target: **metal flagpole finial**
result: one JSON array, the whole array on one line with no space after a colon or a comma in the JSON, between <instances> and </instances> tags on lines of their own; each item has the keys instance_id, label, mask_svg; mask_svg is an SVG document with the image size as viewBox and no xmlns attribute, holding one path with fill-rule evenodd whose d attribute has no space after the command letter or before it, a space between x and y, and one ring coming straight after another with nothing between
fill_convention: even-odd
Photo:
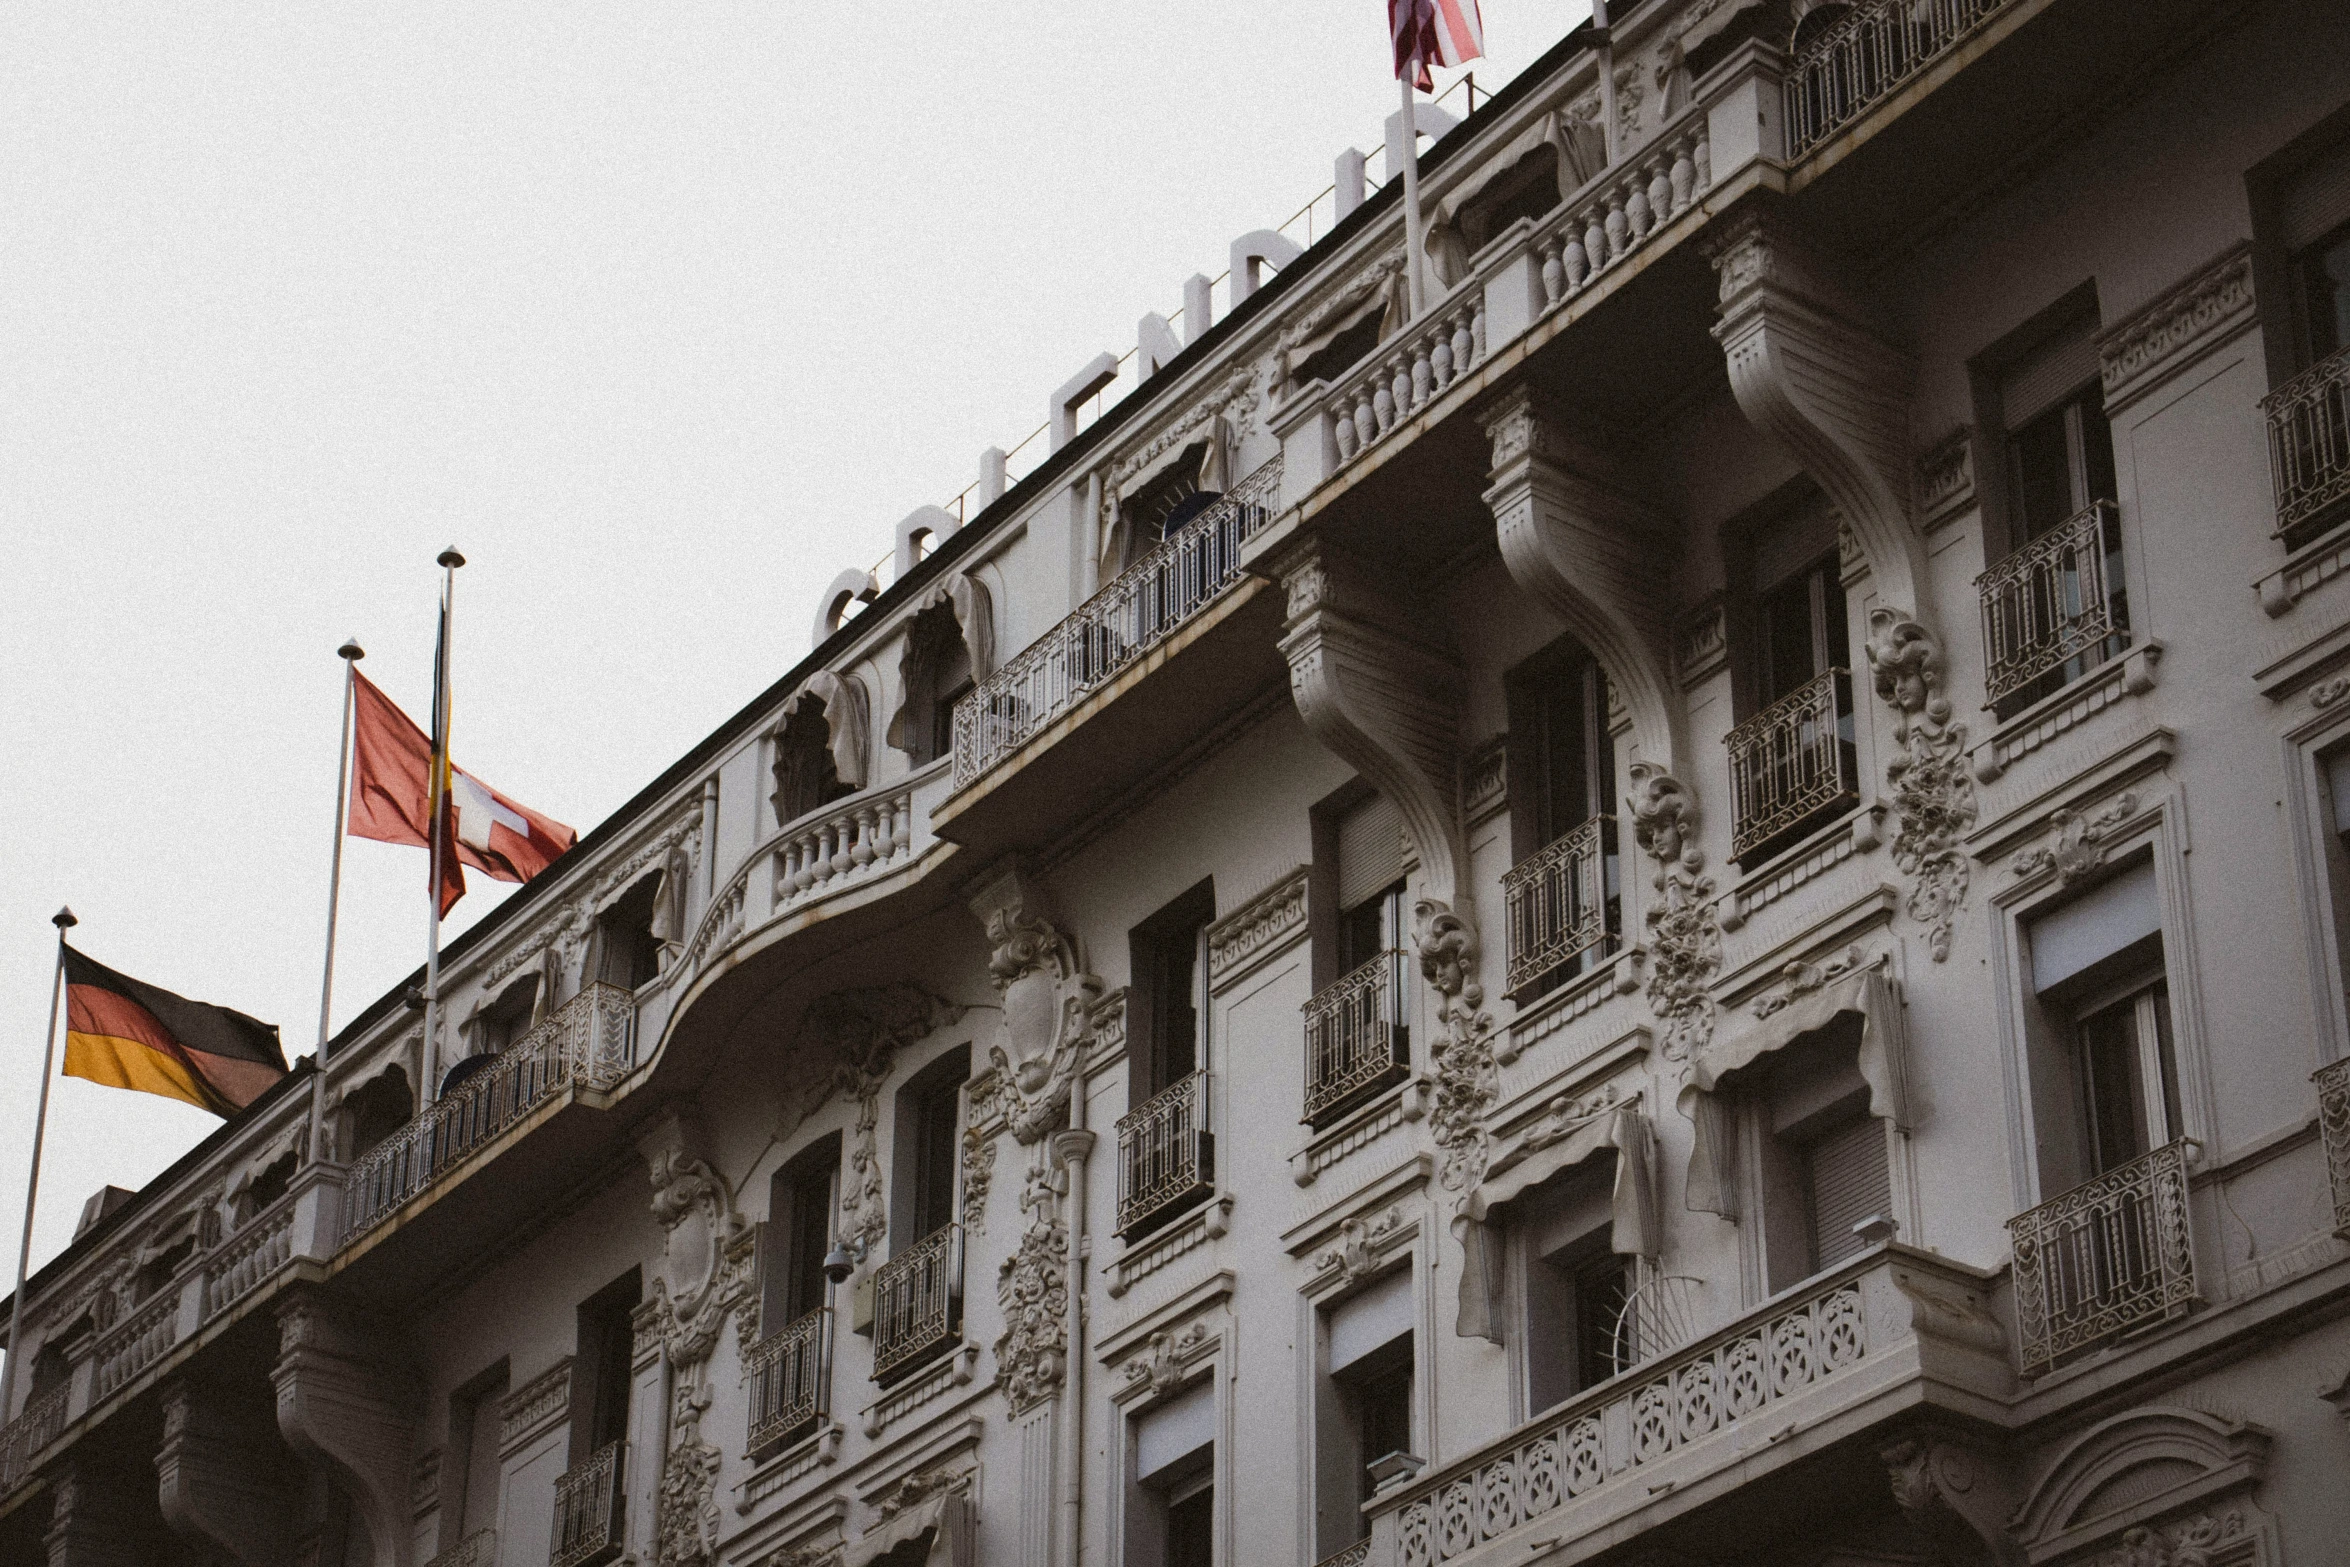
<instances>
[{"instance_id":1,"label":"metal flagpole finial","mask_svg":"<svg viewBox=\"0 0 2350 1567\"><path fill-rule=\"evenodd\" d=\"M61 933L79 924L78 920L69 907L62 907L52 918L52 923Z\"/></svg>"},{"instance_id":2,"label":"metal flagpole finial","mask_svg":"<svg viewBox=\"0 0 2350 1567\"><path fill-rule=\"evenodd\" d=\"M466 563L465 557L452 545L443 550L436 559L436 563L446 568L463 567Z\"/></svg>"},{"instance_id":3,"label":"metal flagpole finial","mask_svg":"<svg viewBox=\"0 0 2350 1567\"><path fill-rule=\"evenodd\" d=\"M350 638L337 649L338 656L354 663L365 656L363 648L358 644L355 638Z\"/></svg>"}]
</instances>

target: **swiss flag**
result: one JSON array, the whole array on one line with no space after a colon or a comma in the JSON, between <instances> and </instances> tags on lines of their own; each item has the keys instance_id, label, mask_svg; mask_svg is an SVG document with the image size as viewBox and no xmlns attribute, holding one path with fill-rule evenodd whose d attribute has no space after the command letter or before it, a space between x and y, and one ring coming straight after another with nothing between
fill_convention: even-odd
<instances>
[{"instance_id":1,"label":"swiss flag","mask_svg":"<svg viewBox=\"0 0 2350 1567\"><path fill-rule=\"evenodd\" d=\"M355 836L430 849L432 740L374 685L354 670L354 765L348 803L348 830ZM465 891L461 866L469 865L497 880L527 882L576 842L575 830L507 798L452 763L442 822L440 906L444 914Z\"/></svg>"}]
</instances>

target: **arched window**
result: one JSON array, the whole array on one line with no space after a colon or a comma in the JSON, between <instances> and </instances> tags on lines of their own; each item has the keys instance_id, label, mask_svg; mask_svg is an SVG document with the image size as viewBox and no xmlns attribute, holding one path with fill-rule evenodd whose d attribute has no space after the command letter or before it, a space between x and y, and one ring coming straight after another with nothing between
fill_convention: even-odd
<instances>
[{"instance_id":1,"label":"arched window","mask_svg":"<svg viewBox=\"0 0 2350 1567\"><path fill-rule=\"evenodd\" d=\"M344 1144L348 1150L347 1161L359 1159L407 1123L414 1114L413 1091L404 1068L393 1065L346 1096L343 1102Z\"/></svg>"},{"instance_id":2,"label":"arched window","mask_svg":"<svg viewBox=\"0 0 2350 1567\"><path fill-rule=\"evenodd\" d=\"M909 620L899 669L903 699L890 724L886 741L920 767L951 753L953 746L953 713L956 702L992 673L992 607L986 588L966 574L959 574L940 590Z\"/></svg>"},{"instance_id":3,"label":"arched window","mask_svg":"<svg viewBox=\"0 0 2350 1567\"><path fill-rule=\"evenodd\" d=\"M783 726L774 733L772 805L780 827L865 787L867 775L869 709L862 681L823 671L810 679L802 693L787 704Z\"/></svg>"}]
</instances>

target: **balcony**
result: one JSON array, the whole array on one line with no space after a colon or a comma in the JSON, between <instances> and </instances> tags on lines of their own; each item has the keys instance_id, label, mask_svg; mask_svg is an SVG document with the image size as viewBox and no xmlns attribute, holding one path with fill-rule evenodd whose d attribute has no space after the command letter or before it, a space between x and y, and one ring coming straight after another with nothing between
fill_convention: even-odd
<instances>
[{"instance_id":1,"label":"balcony","mask_svg":"<svg viewBox=\"0 0 2350 1567\"><path fill-rule=\"evenodd\" d=\"M1762 859L1795 840L1823 818L1849 809L1858 799L1850 681L1847 671L1833 668L1738 725L1725 738L1730 763L1734 818L1732 858L1743 865Z\"/></svg>"},{"instance_id":2,"label":"balcony","mask_svg":"<svg viewBox=\"0 0 2350 1567\"><path fill-rule=\"evenodd\" d=\"M2195 1144L2182 1138L2009 1220L2018 1326L2025 1374L2045 1372L2073 1353L2173 1317L2199 1300L2190 1230L2187 1163Z\"/></svg>"},{"instance_id":3,"label":"balcony","mask_svg":"<svg viewBox=\"0 0 2350 1567\"><path fill-rule=\"evenodd\" d=\"M1363 1567L1368 1559L1370 1543L1367 1539L1335 1552L1318 1563L1316 1567Z\"/></svg>"},{"instance_id":4,"label":"balcony","mask_svg":"<svg viewBox=\"0 0 2350 1567\"><path fill-rule=\"evenodd\" d=\"M761 1340L747 1355L744 1370L751 1392L747 1448L754 1457L763 1457L811 1433L828 1412L831 1353L832 1312L820 1307Z\"/></svg>"},{"instance_id":5,"label":"balcony","mask_svg":"<svg viewBox=\"0 0 2350 1567\"><path fill-rule=\"evenodd\" d=\"M435 1555L426 1563L426 1567L497 1567L496 1533L495 1529L481 1529L466 1537L450 1548Z\"/></svg>"},{"instance_id":6,"label":"balcony","mask_svg":"<svg viewBox=\"0 0 2350 1567\"><path fill-rule=\"evenodd\" d=\"M625 1442L616 1440L596 1450L586 1460L557 1478L555 1490L554 1523L548 1567L589 1567L618 1558L623 1544Z\"/></svg>"},{"instance_id":7,"label":"balcony","mask_svg":"<svg viewBox=\"0 0 2350 1567\"><path fill-rule=\"evenodd\" d=\"M953 779L957 791L968 787L1097 690L1140 661L1241 579L1241 547L1269 523L1282 478L1278 458L1261 466L960 701L954 711Z\"/></svg>"},{"instance_id":8,"label":"balcony","mask_svg":"<svg viewBox=\"0 0 2350 1567\"><path fill-rule=\"evenodd\" d=\"M2017 550L1977 577L1985 642L1986 705L2004 716L2059 687L2127 645L2127 614L2113 577L2119 561L2119 511L2109 502L2099 501Z\"/></svg>"},{"instance_id":9,"label":"balcony","mask_svg":"<svg viewBox=\"0 0 2350 1567\"><path fill-rule=\"evenodd\" d=\"M1319 992L1304 1005L1305 1123L1318 1128L1373 1094L1410 1074L1406 953L1391 950L1377 956Z\"/></svg>"},{"instance_id":10,"label":"balcony","mask_svg":"<svg viewBox=\"0 0 2350 1567\"><path fill-rule=\"evenodd\" d=\"M876 1383L891 1383L958 1343L961 1335L963 1236L960 1226L948 1223L874 1272L873 1376Z\"/></svg>"},{"instance_id":11,"label":"balcony","mask_svg":"<svg viewBox=\"0 0 2350 1567\"><path fill-rule=\"evenodd\" d=\"M1212 1193L1214 1181L1214 1136L1207 1126L1208 1072L1191 1073L1118 1120L1118 1232L1123 1239L1133 1240Z\"/></svg>"},{"instance_id":12,"label":"balcony","mask_svg":"<svg viewBox=\"0 0 2350 1567\"><path fill-rule=\"evenodd\" d=\"M1958 44L1983 21L2007 7L2009 0L1875 0L1858 6L1828 30L1800 46L1785 78L1785 119L1790 161L1797 159L1894 93Z\"/></svg>"},{"instance_id":13,"label":"balcony","mask_svg":"<svg viewBox=\"0 0 2350 1567\"><path fill-rule=\"evenodd\" d=\"M1619 933L1620 906L1616 885L1616 837L1613 817L1593 817L1508 871L1503 879L1508 946L1507 991L1514 997L1524 997L1544 979L1588 952L1604 953Z\"/></svg>"},{"instance_id":14,"label":"balcony","mask_svg":"<svg viewBox=\"0 0 2350 1567\"><path fill-rule=\"evenodd\" d=\"M22 1413L0 1432L0 1496L14 1490L30 1472L35 1460L61 1433L67 1421L70 1384L62 1384L28 1401Z\"/></svg>"},{"instance_id":15,"label":"balcony","mask_svg":"<svg viewBox=\"0 0 2350 1567\"><path fill-rule=\"evenodd\" d=\"M2267 423L2279 536L2295 547L2350 514L2350 347L2329 356L2264 398L2261 407Z\"/></svg>"},{"instance_id":16,"label":"balcony","mask_svg":"<svg viewBox=\"0 0 2350 1567\"><path fill-rule=\"evenodd\" d=\"M1370 1563L1383 1567L1475 1567L1532 1560L1558 1541L1603 1535L1619 1540L1727 1494L1734 1506L1759 1506L1767 1493L1753 1488L1780 1467L1814 1462L1823 1449L1845 1441L1867 1447L1866 1436L1935 1383L1968 1397L2001 1397L2009 1376L2004 1335L1992 1305L1995 1277L1907 1247L1884 1246L1851 1260L1594 1387L1490 1442L1371 1499ZM1783 1492L1791 1509L1808 1505L1798 1485Z\"/></svg>"},{"instance_id":17,"label":"balcony","mask_svg":"<svg viewBox=\"0 0 2350 1567\"><path fill-rule=\"evenodd\" d=\"M2330 1183L2336 1232L2350 1238L2350 1056L2321 1069L2312 1077L2317 1087L2320 1128Z\"/></svg>"},{"instance_id":18,"label":"balcony","mask_svg":"<svg viewBox=\"0 0 2350 1567\"><path fill-rule=\"evenodd\" d=\"M292 1198L283 1198L222 1244L207 1263L203 1287L202 1318L207 1324L270 1278L291 1259L296 1212Z\"/></svg>"},{"instance_id":19,"label":"balcony","mask_svg":"<svg viewBox=\"0 0 2350 1567\"><path fill-rule=\"evenodd\" d=\"M349 1245L530 1114L574 1087L605 1089L620 1080L634 1064L634 1001L627 989L595 981L437 1103L353 1163L345 1181L343 1244Z\"/></svg>"}]
</instances>

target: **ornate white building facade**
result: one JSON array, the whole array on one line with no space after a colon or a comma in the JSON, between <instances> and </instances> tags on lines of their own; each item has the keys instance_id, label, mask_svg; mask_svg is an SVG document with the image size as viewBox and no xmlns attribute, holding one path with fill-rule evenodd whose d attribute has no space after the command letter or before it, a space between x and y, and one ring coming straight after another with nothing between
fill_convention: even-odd
<instances>
[{"instance_id":1,"label":"ornate white building facade","mask_svg":"<svg viewBox=\"0 0 2350 1567\"><path fill-rule=\"evenodd\" d=\"M1262 234L1236 244L1232 309L1146 325L1141 387L1080 430L1103 360L1055 395L1052 456L962 520L929 507L906 522L890 587L851 572L826 595L813 654L451 951L442 1036L391 994L333 1045L322 1157L310 1158L307 1069L138 1194L106 1193L21 1306L30 1367L0 1445L0 1558L10 1562L701 1567L1692 1563L2317 1567L2350 1544L2350 58L2350 11L2324 0L1649 0L1575 33L1426 154L1427 299L1410 309L1400 193L1341 165L1338 227L1301 254Z\"/></svg>"}]
</instances>

